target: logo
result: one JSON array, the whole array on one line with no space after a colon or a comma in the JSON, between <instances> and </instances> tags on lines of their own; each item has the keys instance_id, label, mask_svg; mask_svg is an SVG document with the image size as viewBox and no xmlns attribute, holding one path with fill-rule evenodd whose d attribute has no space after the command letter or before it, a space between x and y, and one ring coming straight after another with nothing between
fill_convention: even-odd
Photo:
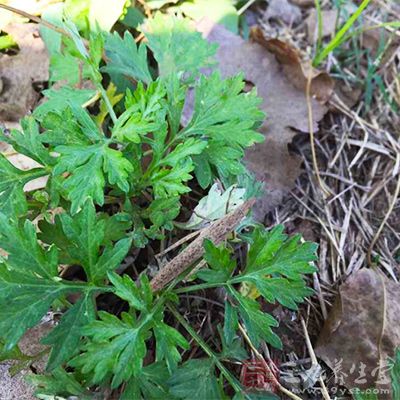
<instances>
[{"instance_id":1,"label":"logo","mask_svg":"<svg viewBox=\"0 0 400 400\"><path fill-rule=\"evenodd\" d=\"M277 393L278 389L279 375L279 370L273 362L268 363L264 360L252 359L243 362L240 376L240 380L242 384L246 389L251 390L269 391L272 392Z\"/></svg>"}]
</instances>

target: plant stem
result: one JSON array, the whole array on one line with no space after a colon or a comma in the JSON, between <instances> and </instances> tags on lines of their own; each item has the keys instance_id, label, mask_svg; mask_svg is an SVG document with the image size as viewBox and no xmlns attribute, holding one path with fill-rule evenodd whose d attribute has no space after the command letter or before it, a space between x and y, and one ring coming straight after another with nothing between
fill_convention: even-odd
<instances>
[{"instance_id":1,"label":"plant stem","mask_svg":"<svg viewBox=\"0 0 400 400\"><path fill-rule=\"evenodd\" d=\"M171 303L167 303L167 307L178 321L186 330L193 338L205 352L215 363L218 368L225 377L232 387L237 393L242 393L242 389L239 383L236 379L225 367L214 353L209 347L197 333L187 322L184 318L176 309Z\"/></svg>"}]
</instances>

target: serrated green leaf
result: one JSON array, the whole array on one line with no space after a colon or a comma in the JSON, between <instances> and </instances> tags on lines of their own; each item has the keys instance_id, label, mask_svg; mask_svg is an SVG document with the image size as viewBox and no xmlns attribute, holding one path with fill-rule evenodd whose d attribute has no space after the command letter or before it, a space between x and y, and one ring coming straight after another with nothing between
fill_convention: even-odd
<instances>
[{"instance_id":1,"label":"serrated green leaf","mask_svg":"<svg viewBox=\"0 0 400 400\"><path fill-rule=\"evenodd\" d=\"M7 136L1 133L0 138L4 141L12 145L15 150L31 158L44 166L54 164L55 159L49 155L49 150L44 147L41 141L38 124L33 117L26 117L21 120L22 133L17 129L12 129L9 136Z\"/></svg>"},{"instance_id":2,"label":"serrated green leaf","mask_svg":"<svg viewBox=\"0 0 400 400\"><path fill-rule=\"evenodd\" d=\"M85 134L84 134L80 125L72 112L71 107L67 107L62 111L56 111L47 113L41 122L42 127L46 130L41 135L42 142L53 146L64 145L82 145L88 143L88 140Z\"/></svg>"},{"instance_id":3,"label":"serrated green leaf","mask_svg":"<svg viewBox=\"0 0 400 400\"><path fill-rule=\"evenodd\" d=\"M105 248L102 254L98 259L94 267L94 271L93 278L94 281L100 281L106 276L108 272L113 271L118 267L125 258L131 247L132 243L132 238L125 238L118 241L113 247L109 246Z\"/></svg>"},{"instance_id":4,"label":"serrated green leaf","mask_svg":"<svg viewBox=\"0 0 400 400\"><path fill-rule=\"evenodd\" d=\"M128 181L129 175L133 170L133 166L123 155L120 151L105 147L103 157L104 157L103 166L104 172L107 174L109 183L112 185L117 185L122 191L127 192L129 191L129 185Z\"/></svg>"},{"instance_id":5,"label":"serrated green leaf","mask_svg":"<svg viewBox=\"0 0 400 400\"><path fill-rule=\"evenodd\" d=\"M192 157L195 165L194 173L200 186L205 189L211 184L213 175L212 172L209 160L209 155L203 154Z\"/></svg>"},{"instance_id":6,"label":"serrated green leaf","mask_svg":"<svg viewBox=\"0 0 400 400\"><path fill-rule=\"evenodd\" d=\"M122 314L123 321L113 315L105 312L99 312L100 320L93 322L84 328L82 333L91 339L83 346L83 352L72 360L69 364L74 367L80 368L83 373L93 373L92 383L99 383L105 378L107 374L113 373L111 388L117 388L122 382L127 381L134 375L139 373L142 367L143 359L146 353L146 348L145 341L147 337L147 333L151 326L151 317L147 317L144 321L136 322L126 313Z\"/></svg>"},{"instance_id":7,"label":"serrated green leaf","mask_svg":"<svg viewBox=\"0 0 400 400\"><path fill-rule=\"evenodd\" d=\"M151 184L153 187L156 198L160 198L172 196L176 196L190 191L190 188L183 183L193 178L190 174L194 167L190 159L187 159L181 163L170 169L162 168L155 172L151 177Z\"/></svg>"},{"instance_id":8,"label":"serrated green leaf","mask_svg":"<svg viewBox=\"0 0 400 400\"><path fill-rule=\"evenodd\" d=\"M170 388L170 393L180 399L188 400L197 399L201 400L212 399L222 399L218 382L215 373L213 362L209 359L193 359L186 362L180 367L176 371L168 381Z\"/></svg>"},{"instance_id":9,"label":"serrated green leaf","mask_svg":"<svg viewBox=\"0 0 400 400\"><path fill-rule=\"evenodd\" d=\"M142 29L148 41L147 45L152 51L158 63L160 76L169 76L176 73L180 76L184 73L194 75L202 68L212 65L212 57L215 53L216 47L210 44L202 38L200 33L195 31L188 20L167 16L157 13L153 18L148 20Z\"/></svg>"},{"instance_id":10,"label":"serrated green leaf","mask_svg":"<svg viewBox=\"0 0 400 400\"><path fill-rule=\"evenodd\" d=\"M74 169L73 174L64 181L63 186L68 194L68 198L71 202L71 214L77 213L86 202L92 200L97 204L104 205L104 194L105 180L102 169L103 161L102 156L96 151L101 149L99 145L95 145L90 148L80 147L58 149L67 157L69 161L73 160L81 165ZM61 167L64 163L57 166ZM59 172L59 169L54 170Z\"/></svg>"},{"instance_id":11,"label":"serrated green leaf","mask_svg":"<svg viewBox=\"0 0 400 400\"><path fill-rule=\"evenodd\" d=\"M278 326L278 322L270 315L261 311L258 303L251 299L242 296L234 290L232 294L235 299L238 303L238 312L242 320L250 339L257 348L261 340L264 340L277 348L282 348L282 343L279 337L270 328Z\"/></svg>"},{"instance_id":12,"label":"serrated green leaf","mask_svg":"<svg viewBox=\"0 0 400 400\"><path fill-rule=\"evenodd\" d=\"M89 292L80 298L62 317L57 326L45 337L41 341L43 344L52 346L51 351L47 365L47 370L51 371L60 366L76 354L79 348L79 342L82 335L82 328L95 318L95 310L92 295Z\"/></svg>"},{"instance_id":13,"label":"serrated green leaf","mask_svg":"<svg viewBox=\"0 0 400 400\"><path fill-rule=\"evenodd\" d=\"M125 31L123 39L115 32L107 36L105 45L106 55L108 59L106 67L103 68L104 71L110 73L119 74L123 76L137 81L141 81L149 84L152 80L147 61L147 50L144 44L137 46L133 37L129 31Z\"/></svg>"},{"instance_id":14,"label":"serrated green leaf","mask_svg":"<svg viewBox=\"0 0 400 400\"><path fill-rule=\"evenodd\" d=\"M309 242L299 243L300 236L294 236L290 238L283 234L284 227L281 224L269 231L261 229L256 229L252 236L253 242L249 251L245 274L249 275L268 274L274 274L278 273L290 279L295 280L301 278L303 274L315 272L315 268L311 263L316 260L316 256L317 244Z\"/></svg>"},{"instance_id":15,"label":"serrated green leaf","mask_svg":"<svg viewBox=\"0 0 400 400\"><path fill-rule=\"evenodd\" d=\"M63 368L57 368L50 374L45 375L33 374L29 374L27 377L28 382L37 387L35 391L35 395L64 396L79 396L79 400L89 400L94 398L86 388L82 387L77 378L73 373L67 373Z\"/></svg>"},{"instance_id":16,"label":"serrated green leaf","mask_svg":"<svg viewBox=\"0 0 400 400\"><path fill-rule=\"evenodd\" d=\"M93 200L96 204L102 205L104 201L104 190L106 182L104 175L106 172L109 184L118 186L123 192L129 192L129 175L133 170L133 166L123 155L120 151L109 148L102 142L91 145L81 145L59 146L55 150L61 154L53 171L54 174L58 175L65 172L70 172L73 174L66 178L63 185L68 194L68 199L72 202L71 209L72 214L76 213L89 198Z\"/></svg>"},{"instance_id":17,"label":"serrated green leaf","mask_svg":"<svg viewBox=\"0 0 400 400\"><path fill-rule=\"evenodd\" d=\"M62 35L54 30L47 27L42 24L41 23L39 27L40 31L40 36L44 42L50 55L60 52L62 41ZM51 4L42 11L41 16L42 19L51 23L57 26L62 27L63 11L64 4L58 3L54 4Z\"/></svg>"},{"instance_id":18,"label":"serrated green leaf","mask_svg":"<svg viewBox=\"0 0 400 400\"><path fill-rule=\"evenodd\" d=\"M128 8L126 13L121 22L123 24L129 28L132 28L137 29L140 24L144 21L145 17L145 16L141 10L135 7L130 7Z\"/></svg>"},{"instance_id":19,"label":"serrated green leaf","mask_svg":"<svg viewBox=\"0 0 400 400\"><path fill-rule=\"evenodd\" d=\"M105 220L105 230L103 242L104 245L108 245L112 243L111 242L120 240L126 237L126 233L132 226L132 219L128 213L123 212L119 213L111 215L104 213L99 215L99 218Z\"/></svg>"},{"instance_id":20,"label":"serrated green leaf","mask_svg":"<svg viewBox=\"0 0 400 400\"><path fill-rule=\"evenodd\" d=\"M72 245L66 249L74 260L78 260L84 269L89 281L93 282L99 278L98 271L96 271L96 265L98 261L100 251L100 247L103 241L104 235L105 221L97 218L95 208L91 202L87 201L81 211L72 217L65 213L61 214L60 217L64 233Z\"/></svg>"},{"instance_id":21,"label":"serrated green leaf","mask_svg":"<svg viewBox=\"0 0 400 400\"><path fill-rule=\"evenodd\" d=\"M72 86L77 84L83 76L81 71L83 67L80 65L80 61L71 54L53 54L50 59L50 82L65 81Z\"/></svg>"},{"instance_id":22,"label":"serrated green leaf","mask_svg":"<svg viewBox=\"0 0 400 400\"><path fill-rule=\"evenodd\" d=\"M142 274L142 285L140 289L136 285L128 275L120 276L115 273L109 273L108 275L110 282L114 285L115 289L115 294L122 299L128 302L130 306L137 310L144 311L148 309L151 304L152 300L152 295L149 299L148 297L143 295L143 286L149 285L147 278ZM147 287L147 291L150 289Z\"/></svg>"},{"instance_id":23,"label":"serrated green leaf","mask_svg":"<svg viewBox=\"0 0 400 400\"><path fill-rule=\"evenodd\" d=\"M120 400L130 400L134 399L149 400L154 399L154 400L163 398L173 400L171 396L168 392L168 388L166 382L169 377L169 371L164 363L159 362L157 363L153 363L141 369L140 373L136 376L131 378L128 382L125 389L120 398Z\"/></svg>"},{"instance_id":24,"label":"serrated green leaf","mask_svg":"<svg viewBox=\"0 0 400 400\"><path fill-rule=\"evenodd\" d=\"M62 88L58 89L52 88L41 92L49 99L43 103L36 108L33 113L33 116L40 121L50 112L61 112L71 103L81 106L86 103L96 95L96 90L88 89L78 89L67 86L63 86Z\"/></svg>"},{"instance_id":25,"label":"serrated green leaf","mask_svg":"<svg viewBox=\"0 0 400 400\"><path fill-rule=\"evenodd\" d=\"M165 95L165 88L161 80L154 81L145 89L141 81L133 93L128 91L126 96L125 103L126 110L118 119L113 128L113 136L122 141L126 140L135 143L140 143L146 134L158 131L162 129L166 131L166 126L165 119L166 113L163 109L162 101Z\"/></svg>"},{"instance_id":26,"label":"serrated green leaf","mask_svg":"<svg viewBox=\"0 0 400 400\"><path fill-rule=\"evenodd\" d=\"M20 170L12 165L3 154L0 154L0 207L2 212L7 215L17 217L23 215L27 212L27 203L23 189L25 184L34 179L48 174L44 169L37 168L26 171Z\"/></svg>"},{"instance_id":27,"label":"serrated green leaf","mask_svg":"<svg viewBox=\"0 0 400 400\"><path fill-rule=\"evenodd\" d=\"M207 146L207 142L198 139L190 138L185 141L185 142L178 144L175 148L161 160L160 165L168 165L173 167L186 158L193 155L197 155L201 153Z\"/></svg>"},{"instance_id":28,"label":"serrated green leaf","mask_svg":"<svg viewBox=\"0 0 400 400\"><path fill-rule=\"evenodd\" d=\"M58 259L57 249L53 246L46 251L40 246L37 240L36 229L31 221L26 220L24 225L20 227L17 222L0 213L0 248L7 252L7 266L14 271L18 271L22 273L30 273L43 278L52 278L57 275Z\"/></svg>"},{"instance_id":29,"label":"serrated green leaf","mask_svg":"<svg viewBox=\"0 0 400 400\"><path fill-rule=\"evenodd\" d=\"M215 283L219 282L224 283L228 281L232 273L236 266L235 262L231 257L231 252L222 244L218 247L213 245L213 244L210 240L206 239L204 242L204 246L205 252L204 258L211 269L205 269L201 270L196 274L199 278L207 282L211 282Z\"/></svg>"},{"instance_id":30,"label":"serrated green leaf","mask_svg":"<svg viewBox=\"0 0 400 400\"><path fill-rule=\"evenodd\" d=\"M150 220L153 225L150 229L151 233L158 230L162 227L163 228L171 231L174 227L173 221L179 214L180 210L180 206L179 197L171 197L169 198L156 199L151 202L148 208L142 211L141 214L142 217Z\"/></svg>"},{"instance_id":31,"label":"serrated green leaf","mask_svg":"<svg viewBox=\"0 0 400 400\"><path fill-rule=\"evenodd\" d=\"M166 324L160 321L155 324L153 328L156 341L156 361L160 361L165 360L169 371L172 372L175 370L178 364L181 360L181 356L177 348L177 347L181 347L183 349L187 350L191 347L188 342L177 330Z\"/></svg>"},{"instance_id":32,"label":"serrated green leaf","mask_svg":"<svg viewBox=\"0 0 400 400\"><path fill-rule=\"evenodd\" d=\"M4 264L0 266L0 328L1 336L5 342L8 350L14 347L26 331L38 323L47 312L53 302L63 294L80 290L75 286L69 285L60 281L48 278L44 278L36 276L30 272L21 272L18 270L11 270L10 272ZM83 285L81 290L85 289Z\"/></svg>"},{"instance_id":33,"label":"serrated green leaf","mask_svg":"<svg viewBox=\"0 0 400 400\"><path fill-rule=\"evenodd\" d=\"M264 140L264 136L254 131L254 127L257 122L263 121L264 117L263 112L258 108L261 102L261 98L257 97L255 90L247 93L242 93L245 83L241 75L230 78L222 79L220 73L217 71L210 76L201 76L198 84L195 89L195 98L193 115L188 125L183 131L185 135L205 135L213 138L223 143L229 144L234 143L242 147L247 147L253 144Z\"/></svg>"}]
</instances>

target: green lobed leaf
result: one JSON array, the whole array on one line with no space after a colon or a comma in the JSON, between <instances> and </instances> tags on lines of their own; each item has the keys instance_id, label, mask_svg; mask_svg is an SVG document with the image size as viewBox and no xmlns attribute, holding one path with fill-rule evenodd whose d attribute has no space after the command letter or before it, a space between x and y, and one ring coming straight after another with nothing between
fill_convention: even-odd
<instances>
[{"instance_id":1,"label":"green lobed leaf","mask_svg":"<svg viewBox=\"0 0 400 400\"><path fill-rule=\"evenodd\" d=\"M193 178L190 174L194 167L190 159L187 159L170 169L165 168L161 168L153 173L151 177L151 184L153 187L156 198L160 198L174 196L189 192L190 188L183 183Z\"/></svg>"},{"instance_id":2,"label":"green lobed leaf","mask_svg":"<svg viewBox=\"0 0 400 400\"><path fill-rule=\"evenodd\" d=\"M180 366L168 381L170 388L170 393L180 399L188 400L197 399L222 399L218 381L215 375L215 368L212 360L208 359L191 359Z\"/></svg>"},{"instance_id":3,"label":"green lobed leaf","mask_svg":"<svg viewBox=\"0 0 400 400\"><path fill-rule=\"evenodd\" d=\"M74 286L62 281L48 278L39 277L29 272L23 272L16 270L8 270L6 265L0 265L0 328L1 336L4 340L6 350L13 348L26 331L38 323L47 312L54 301L62 295L68 293L76 291L85 290L85 286L78 287L78 285Z\"/></svg>"},{"instance_id":4,"label":"green lobed leaf","mask_svg":"<svg viewBox=\"0 0 400 400\"><path fill-rule=\"evenodd\" d=\"M175 74L180 76L184 73L194 75L202 68L212 65L212 57L215 53L216 47L210 44L202 38L200 33L195 31L188 20L178 18L169 16L165 16L160 13L156 13L154 17L146 22L142 29L148 41L147 46L151 49L158 64L160 76L169 76Z\"/></svg>"},{"instance_id":5,"label":"green lobed leaf","mask_svg":"<svg viewBox=\"0 0 400 400\"><path fill-rule=\"evenodd\" d=\"M248 334L253 344L257 347L262 339L276 348L282 348L282 344L280 338L270 328L278 326L278 322L270 315L261 311L260 306L257 301L247 298L232 290L231 293L235 300L237 301L238 305L237 311L241 318Z\"/></svg>"},{"instance_id":6,"label":"green lobed leaf","mask_svg":"<svg viewBox=\"0 0 400 400\"><path fill-rule=\"evenodd\" d=\"M0 172L1 176L0 183L0 208L3 213L10 216L17 217L26 214L28 207L25 195L23 189L26 183L36 178L47 175L47 172L43 169L37 168L26 171L20 170L12 165L3 154L0 154Z\"/></svg>"},{"instance_id":7,"label":"green lobed leaf","mask_svg":"<svg viewBox=\"0 0 400 400\"><path fill-rule=\"evenodd\" d=\"M108 275L110 282L114 285L115 289L115 294L122 299L128 302L130 306L137 310L144 311L149 310L152 303L152 297L151 290L149 286L149 282L145 274L141 276L141 288L138 288L136 285L128 275L120 276L115 273L109 273Z\"/></svg>"},{"instance_id":8,"label":"green lobed leaf","mask_svg":"<svg viewBox=\"0 0 400 400\"><path fill-rule=\"evenodd\" d=\"M200 76L198 84L195 88L195 96L193 116L183 132L186 135L205 135L219 141L230 145L233 143L241 147L247 147L255 143L264 141L264 136L254 130L255 124L262 122L264 118L264 113L258 108L262 100L256 94L254 90L247 93L242 93L245 83L241 75L225 79L222 79L219 72L215 71L211 76Z\"/></svg>"},{"instance_id":9,"label":"green lobed leaf","mask_svg":"<svg viewBox=\"0 0 400 400\"><path fill-rule=\"evenodd\" d=\"M1 133L0 138L4 141L12 145L15 150L28 157L45 166L54 164L55 159L49 155L49 150L44 147L41 140L41 136L39 132L39 126L33 117L26 117L21 120L22 133L17 129L12 129L9 136L4 135L4 133Z\"/></svg>"},{"instance_id":10,"label":"green lobed leaf","mask_svg":"<svg viewBox=\"0 0 400 400\"><path fill-rule=\"evenodd\" d=\"M205 253L204 258L211 269L205 269L201 270L196 274L199 278L207 282L211 282L216 283L220 282L223 283L227 282L231 276L236 266L235 261L231 257L231 253L226 246L222 243L219 247L213 245L213 244L210 240L206 239L203 245L204 245Z\"/></svg>"},{"instance_id":11,"label":"green lobed leaf","mask_svg":"<svg viewBox=\"0 0 400 400\"><path fill-rule=\"evenodd\" d=\"M134 92L127 91L125 102L126 109L119 117L113 128L113 136L122 141L126 140L135 143L140 143L145 135L149 133L156 132L161 129L166 129L165 116L166 114L163 108L163 99L166 93L164 85L160 79L148 85L146 89L141 81Z\"/></svg>"},{"instance_id":12,"label":"green lobed leaf","mask_svg":"<svg viewBox=\"0 0 400 400\"><path fill-rule=\"evenodd\" d=\"M17 272L33 274L38 277L47 278L52 278L56 276L58 271L58 253L56 248L52 245L46 252L39 244L37 238L36 229L32 221L26 220L23 226L19 226L17 222L0 213L0 248L7 252L7 264L10 269Z\"/></svg>"},{"instance_id":13,"label":"green lobed leaf","mask_svg":"<svg viewBox=\"0 0 400 400\"><path fill-rule=\"evenodd\" d=\"M41 341L43 344L52 346L51 351L47 365L47 370L51 371L60 366L74 356L79 349L79 344L82 334L82 328L95 318L95 311L93 299L91 293L86 293L67 311L63 315L60 321L54 329L45 337Z\"/></svg>"},{"instance_id":14,"label":"green lobed leaf","mask_svg":"<svg viewBox=\"0 0 400 400\"><path fill-rule=\"evenodd\" d=\"M178 364L181 360L181 356L179 351L177 347L187 350L190 348L188 341L175 329L161 321L159 321L154 325L153 329L156 341L156 361L165 360L169 371L172 372L176 369Z\"/></svg>"},{"instance_id":15,"label":"green lobed leaf","mask_svg":"<svg viewBox=\"0 0 400 400\"><path fill-rule=\"evenodd\" d=\"M34 109L33 116L40 121L50 112L62 112L68 105L72 103L78 106L82 106L95 96L96 91L91 89L79 89L73 88L69 86L64 86L59 89L51 88L43 91L42 93L46 96L48 100Z\"/></svg>"},{"instance_id":16,"label":"green lobed leaf","mask_svg":"<svg viewBox=\"0 0 400 400\"><path fill-rule=\"evenodd\" d=\"M79 382L79 378L72 373L67 372L61 368L57 368L50 374L43 375L37 374L29 374L27 377L28 382L36 386L35 394L38 396L42 395L55 396L79 396L79 400L89 400L94 398L87 389L81 386Z\"/></svg>"},{"instance_id":17,"label":"green lobed leaf","mask_svg":"<svg viewBox=\"0 0 400 400\"><path fill-rule=\"evenodd\" d=\"M94 384L102 382L110 373L113 376L111 384L111 388L117 388L122 382L127 381L133 376L140 372L146 352L146 348L145 341L152 323L151 318L151 312L145 319L137 321L130 315L126 313L122 313L121 320L115 316L100 310L99 314L100 320L92 322L83 329L82 333L90 338L83 347L83 352L79 355L70 361L70 365L80 369L84 374L93 373L92 380Z\"/></svg>"},{"instance_id":18,"label":"green lobed leaf","mask_svg":"<svg viewBox=\"0 0 400 400\"><path fill-rule=\"evenodd\" d=\"M91 202L87 201L81 211L72 217L66 213L60 215L60 219L63 231L70 244L64 247L70 258L74 260L82 266L89 281L95 283L100 282L106 278L108 272L115 270L123 260L131 247L131 239L127 238L123 238L112 246L109 241L105 242L106 220L98 217L95 208ZM105 243L106 245L101 253L100 249Z\"/></svg>"},{"instance_id":19,"label":"green lobed leaf","mask_svg":"<svg viewBox=\"0 0 400 400\"><path fill-rule=\"evenodd\" d=\"M138 375L133 377L128 381L124 391L119 400L146 399L159 399L164 398L174 400L168 392L168 387L166 382L169 377L169 373L165 364L161 362L157 362L144 367L143 367Z\"/></svg>"},{"instance_id":20,"label":"green lobed leaf","mask_svg":"<svg viewBox=\"0 0 400 400\"><path fill-rule=\"evenodd\" d=\"M125 31L123 39L115 32L107 36L105 44L105 48L107 59L107 65L103 69L105 72L119 74L124 77L149 84L152 80L147 61L147 50L144 44L137 46L133 37L129 31Z\"/></svg>"}]
</instances>

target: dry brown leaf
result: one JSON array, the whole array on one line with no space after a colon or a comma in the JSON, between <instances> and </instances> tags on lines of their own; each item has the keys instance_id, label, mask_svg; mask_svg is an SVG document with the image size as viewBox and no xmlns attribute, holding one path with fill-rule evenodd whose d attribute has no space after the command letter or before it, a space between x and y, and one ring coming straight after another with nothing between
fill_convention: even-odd
<instances>
[{"instance_id":1,"label":"dry brown leaf","mask_svg":"<svg viewBox=\"0 0 400 400\"><path fill-rule=\"evenodd\" d=\"M390 281L381 273L372 269L363 269L350 276L346 282L340 287L339 294L328 319L319 338L316 350L317 356L323 360L332 370L336 371L336 379L347 387L365 389L376 387L380 389L390 389L390 378L388 372L388 357L393 357L395 350L400 344L400 284ZM360 379L360 370L363 376ZM383 397L387 399L391 397Z\"/></svg>"},{"instance_id":2,"label":"dry brown leaf","mask_svg":"<svg viewBox=\"0 0 400 400\"><path fill-rule=\"evenodd\" d=\"M269 3L267 8L264 14L264 18L267 20L272 19L279 19L289 25L300 22L302 18L301 11L299 7L288 2L288 0L271 0Z\"/></svg>"},{"instance_id":3,"label":"dry brown leaf","mask_svg":"<svg viewBox=\"0 0 400 400\"><path fill-rule=\"evenodd\" d=\"M0 120L17 121L29 112L35 104L38 98L38 94L33 87L33 83L38 82L43 82L48 80L49 58L44 43L39 35L38 25L32 24L27 24L11 23L4 28L4 31L12 36L18 45L20 50L17 55L0 55Z\"/></svg>"},{"instance_id":4,"label":"dry brown leaf","mask_svg":"<svg viewBox=\"0 0 400 400\"><path fill-rule=\"evenodd\" d=\"M324 104L330 97L334 87L334 80L326 73L313 68L310 61L302 61L299 51L289 44L278 39L269 39L265 38L261 29L257 27L251 29L251 37L257 42L265 47L270 52L274 54L279 62L282 66L285 73L290 82L297 88L305 92L307 84L307 80L311 78L311 94Z\"/></svg>"},{"instance_id":5,"label":"dry brown leaf","mask_svg":"<svg viewBox=\"0 0 400 400\"><path fill-rule=\"evenodd\" d=\"M336 23L338 15L338 10L321 10L322 20L322 38L329 37L327 36L332 36L335 32ZM313 44L317 40L318 36L317 11L314 9L306 20L307 30L307 35L309 43Z\"/></svg>"},{"instance_id":6,"label":"dry brown leaf","mask_svg":"<svg viewBox=\"0 0 400 400\"><path fill-rule=\"evenodd\" d=\"M220 26L214 24L208 20L204 19L198 24L198 28L210 42L218 43L219 47L217 54L217 58L222 75L228 77L243 71L246 80L253 83L256 87L259 96L263 98L262 108L268 115L260 131L266 135L266 141L247 150L245 159L249 169L254 172L258 179L265 182L266 192L264 198L258 201L254 211L258 219L263 219L266 213L281 203L283 197L293 186L294 182L300 171L300 158L288 152L288 146L297 132L308 132L307 116L308 117L306 100L304 92L293 86L286 77L281 65L277 61L274 55L269 52L260 44L247 42L240 37ZM324 116L326 108L316 100L312 99L314 131L318 128L317 122Z\"/></svg>"}]
</instances>

